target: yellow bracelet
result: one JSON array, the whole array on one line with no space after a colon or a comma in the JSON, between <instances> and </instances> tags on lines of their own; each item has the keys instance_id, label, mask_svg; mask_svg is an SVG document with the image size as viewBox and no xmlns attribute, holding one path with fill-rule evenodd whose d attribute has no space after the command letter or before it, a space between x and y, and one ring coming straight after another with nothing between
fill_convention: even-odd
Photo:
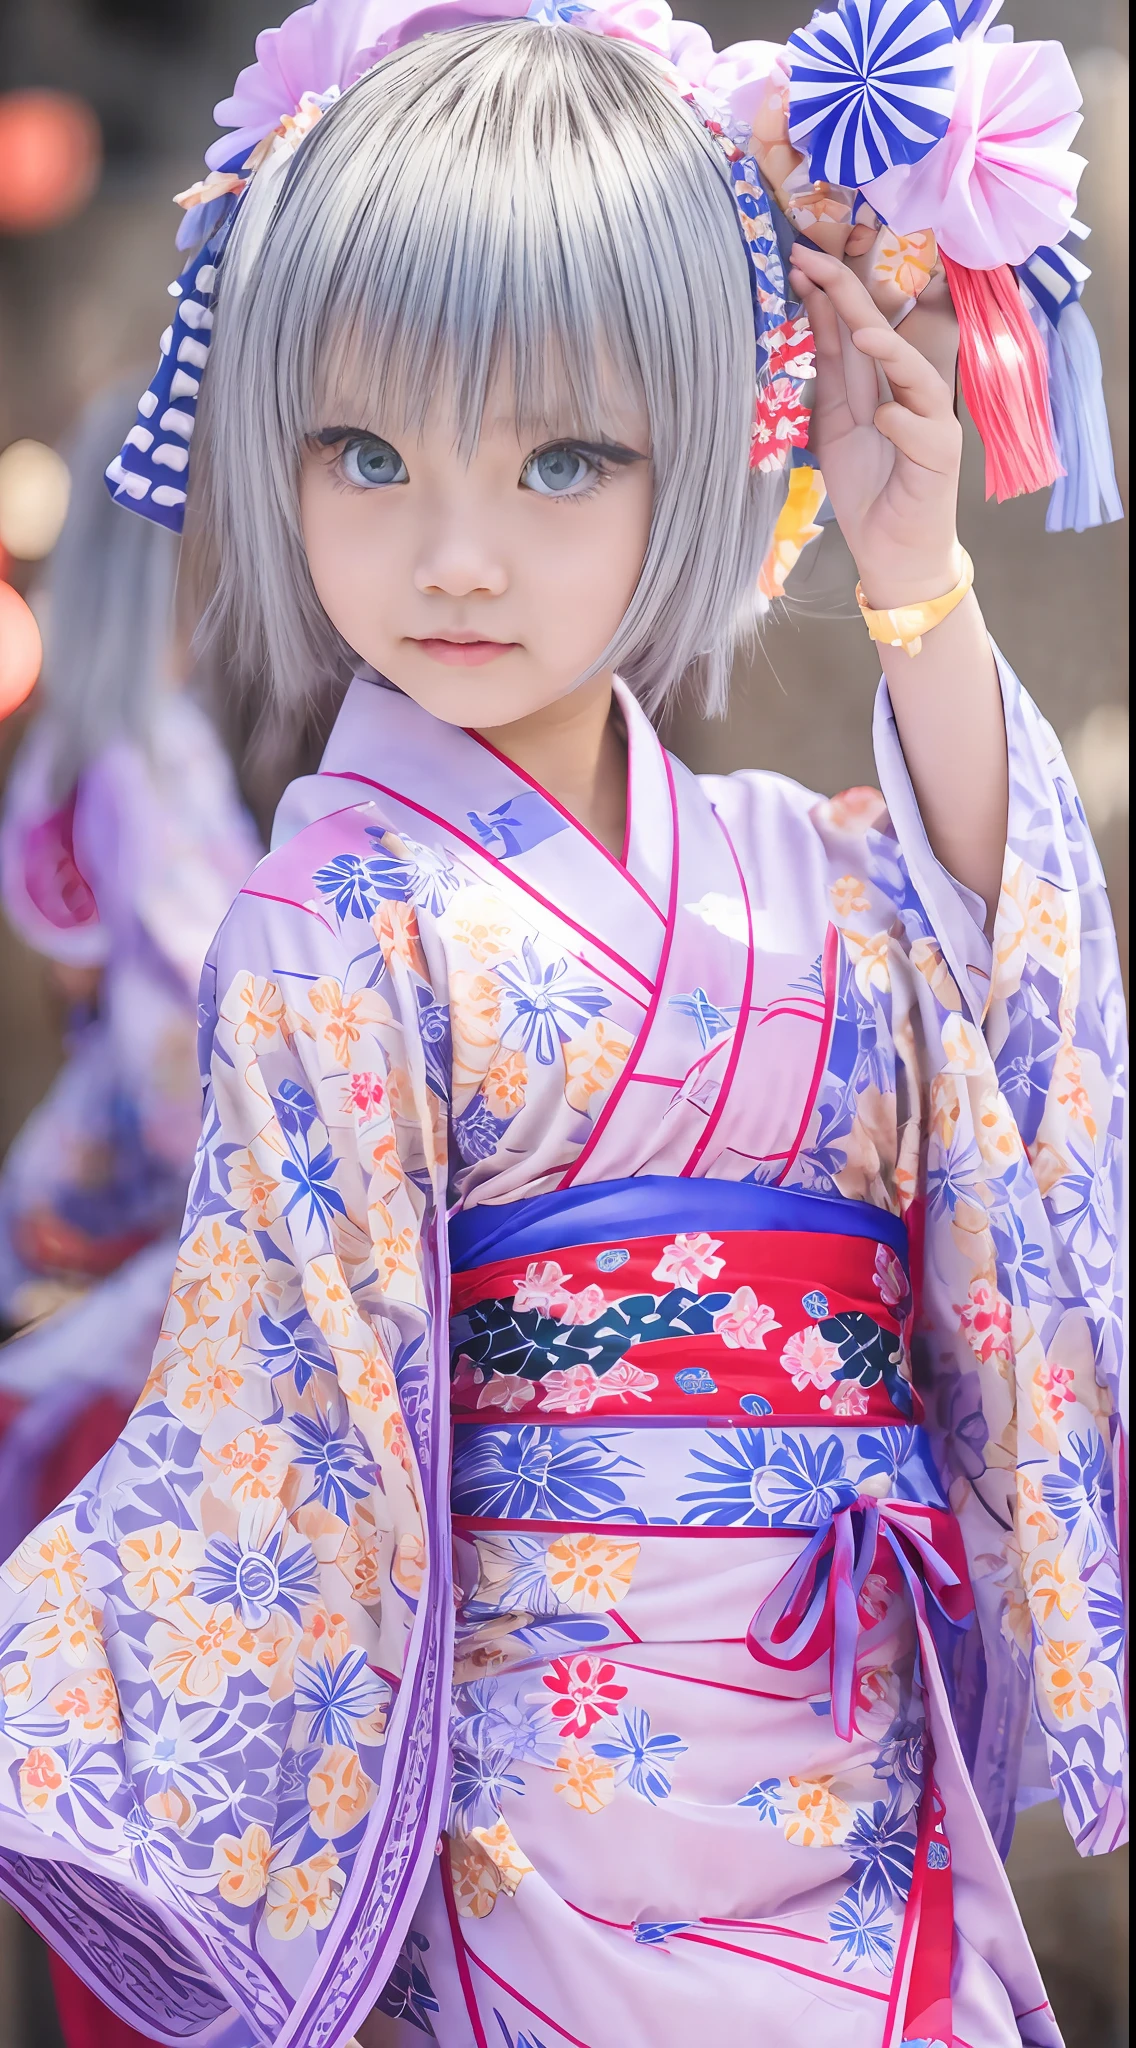
<instances>
[{"instance_id":1,"label":"yellow bracelet","mask_svg":"<svg viewBox=\"0 0 1136 2048\"><path fill-rule=\"evenodd\" d=\"M951 613L971 589L974 578L973 563L968 553L961 549L963 568L961 578L953 589L937 599L885 610L874 610L866 604L861 584L857 583L856 598L871 639L888 646L904 648L911 658L921 651L922 637Z\"/></svg>"}]
</instances>

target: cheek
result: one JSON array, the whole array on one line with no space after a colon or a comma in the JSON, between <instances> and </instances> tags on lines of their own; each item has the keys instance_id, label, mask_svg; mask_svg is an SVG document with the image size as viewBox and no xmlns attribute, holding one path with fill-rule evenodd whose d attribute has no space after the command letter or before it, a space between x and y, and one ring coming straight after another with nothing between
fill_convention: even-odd
<instances>
[{"instance_id":1,"label":"cheek","mask_svg":"<svg viewBox=\"0 0 1136 2048\"><path fill-rule=\"evenodd\" d=\"M357 638L362 614L369 610L368 600L385 580L366 573L367 563L374 569L376 544L365 513L371 508L335 488L321 471L302 475L299 501L303 542L315 592L328 618L349 641Z\"/></svg>"},{"instance_id":2,"label":"cheek","mask_svg":"<svg viewBox=\"0 0 1136 2048\"><path fill-rule=\"evenodd\" d=\"M316 593L324 607L334 619L341 578L336 576L336 565L342 561L342 521L336 496L320 470L305 467L300 484L299 505L304 548Z\"/></svg>"},{"instance_id":3,"label":"cheek","mask_svg":"<svg viewBox=\"0 0 1136 2048\"><path fill-rule=\"evenodd\" d=\"M629 502L624 523L625 537L621 568L627 582L627 599L629 603L640 576L649 543L654 504L654 478L650 466L644 465L636 470L626 479L629 490Z\"/></svg>"},{"instance_id":4,"label":"cheek","mask_svg":"<svg viewBox=\"0 0 1136 2048\"><path fill-rule=\"evenodd\" d=\"M653 489L650 473L644 468L620 479L600 494L592 585L594 596L607 614L605 640L613 636L632 599L640 577L648 545L653 507Z\"/></svg>"},{"instance_id":5,"label":"cheek","mask_svg":"<svg viewBox=\"0 0 1136 2048\"><path fill-rule=\"evenodd\" d=\"M637 587L649 540L654 494L647 470L615 478L575 513L565 508L552 533L546 558L548 577L560 594L561 607L576 608L579 630L592 634L599 627L602 645L613 635Z\"/></svg>"}]
</instances>

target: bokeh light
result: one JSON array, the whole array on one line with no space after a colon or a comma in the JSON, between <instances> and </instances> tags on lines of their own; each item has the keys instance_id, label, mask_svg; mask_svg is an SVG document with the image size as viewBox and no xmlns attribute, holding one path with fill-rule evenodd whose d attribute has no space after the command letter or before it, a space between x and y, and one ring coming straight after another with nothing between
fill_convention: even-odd
<instances>
[{"instance_id":1,"label":"bokeh light","mask_svg":"<svg viewBox=\"0 0 1136 2048\"><path fill-rule=\"evenodd\" d=\"M38 626L30 608L21 596L6 582L0 582L0 720L6 717L25 700L37 680L42 660L42 644Z\"/></svg>"},{"instance_id":2,"label":"bokeh light","mask_svg":"<svg viewBox=\"0 0 1136 2048\"><path fill-rule=\"evenodd\" d=\"M39 441L24 439L12 443L0 456L0 546L19 561L38 561L48 554L55 545L66 514L70 492L70 476L65 460L54 450Z\"/></svg>"},{"instance_id":3,"label":"bokeh light","mask_svg":"<svg viewBox=\"0 0 1136 2048\"><path fill-rule=\"evenodd\" d=\"M102 150L99 123L89 104L74 94L44 89L27 89L0 94L0 233L33 234L60 224L81 210L93 194L101 167Z\"/></svg>"}]
</instances>

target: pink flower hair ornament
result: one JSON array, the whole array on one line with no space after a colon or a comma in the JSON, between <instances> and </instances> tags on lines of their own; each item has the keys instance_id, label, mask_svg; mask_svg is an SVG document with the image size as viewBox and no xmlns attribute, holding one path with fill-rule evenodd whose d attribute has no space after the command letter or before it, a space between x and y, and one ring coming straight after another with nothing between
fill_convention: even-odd
<instances>
[{"instance_id":1,"label":"pink flower hair ornament","mask_svg":"<svg viewBox=\"0 0 1136 2048\"><path fill-rule=\"evenodd\" d=\"M478 23L528 19L628 41L654 54L671 86L721 149L749 263L756 341L756 393L750 462L763 469L782 469L807 446L809 418L804 396L814 371L811 335L799 309L788 302L782 252L793 233L841 255L855 222L873 220L894 233L934 237L952 282L961 325L964 392L987 446L990 486L1001 497L1040 486L1077 464L1076 524L1098 523L1117 504L1095 346L1077 301L1085 266L1069 263L1065 300L1030 293L1030 265L1042 250L1051 271L1069 232L1082 161L1067 148L1079 122L1079 94L1060 44L1012 44L1012 32L992 25L1002 0L840 0L782 46L752 40L716 52L705 28L674 19L664 0L622 0L595 8L581 0L445 0L408 10L406 0L314 0L256 38L256 57L214 112L225 132L206 152L207 176L177 198L185 211L178 246L196 252L169 291L177 303L158 366L123 449L107 469L108 486L118 502L179 532L183 523L192 432L208 353L218 272L235 215L252 178L295 151L334 102L387 55L419 38Z\"/></svg>"},{"instance_id":2,"label":"pink flower hair ornament","mask_svg":"<svg viewBox=\"0 0 1136 2048\"><path fill-rule=\"evenodd\" d=\"M1040 247L1061 242L1070 231L1084 160L1068 148L1080 125L1081 93L1060 44L1016 44L1002 40L997 29L992 37L971 36L958 46L953 114L941 140L917 162L891 169L863 186L864 196L891 228L903 234L931 226L940 249L958 264L976 271L1023 263Z\"/></svg>"}]
</instances>

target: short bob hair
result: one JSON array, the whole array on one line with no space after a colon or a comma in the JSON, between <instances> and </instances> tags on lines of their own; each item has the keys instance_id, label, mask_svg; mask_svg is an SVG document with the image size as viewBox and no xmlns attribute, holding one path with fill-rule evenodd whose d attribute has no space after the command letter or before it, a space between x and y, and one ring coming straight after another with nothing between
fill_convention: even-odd
<instances>
[{"instance_id":1,"label":"short bob hair","mask_svg":"<svg viewBox=\"0 0 1136 2048\"><path fill-rule=\"evenodd\" d=\"M268 166L254 177L222 268L216 325L195 443L189 518L193 589L208 598L203 631L223 637L244 676L262 676L276 714L295 722L360 666L321 610L305 560L297 495L303 446L349 393L381 415L384 396L396 397L404 417L418 423L440 391L451 394L458 446L475 448L489 385L503 364L511 371L517 427L601 437L604 385L612 376L641 397L650 425L654 502L648 549L629 611L595 668L613 665L652 713L684 678L711 712L724 707L734 644L753 619L753 594L784 484L749 467L756 351L747 258L724 166L711 139L670 89L648 52L574 28L512 21L429 35L386 58L329 108L280 177Z\"/></svg>"}]
</instances>

